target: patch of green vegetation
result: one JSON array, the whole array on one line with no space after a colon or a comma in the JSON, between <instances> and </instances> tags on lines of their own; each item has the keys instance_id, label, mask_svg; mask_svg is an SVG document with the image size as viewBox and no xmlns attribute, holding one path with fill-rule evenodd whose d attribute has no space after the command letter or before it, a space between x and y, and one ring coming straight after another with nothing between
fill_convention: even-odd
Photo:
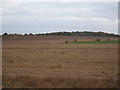
<instances>
[{"instance_id":1,"label":"patch of green vegetation","mask_svg":"<svg viewBox=\"0 0 120 90\"><path fill-rule=\"evenodd\" d=\"M120 41L82 41L80 42L69 42L69 44L79 44L92 43L120 43Z\"/></svg>"}]
</instances>

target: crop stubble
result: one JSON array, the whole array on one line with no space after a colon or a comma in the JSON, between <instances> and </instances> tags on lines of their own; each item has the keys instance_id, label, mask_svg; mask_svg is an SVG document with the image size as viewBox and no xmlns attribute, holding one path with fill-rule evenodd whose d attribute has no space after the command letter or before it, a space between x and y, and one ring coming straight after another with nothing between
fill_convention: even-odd
<instances>
[{"instance_id":1,"label":"crop stubble","mask_svg":"<svg viewBox=\"0 0 120 90\"><path fill-rule=\"evenodd\" d=\"M51 37L43 36L45 37L44 41L43 39L39 39L38 36L27 36L27 39L23 39L26 37L20 36L19 37L15 37L3 38L2 59L3 65L3 87L29 87L46 88L57 87L60 88L65 87L90 88L96 88L103 87L112 88L117 87L118 71L118 45L117 43L111 44L64 44L65 40L69 38L71 41L77 38L81 40L88 40L88 38L79 37L75 37L71 39L71 37L64 37L60 40L54 36L54 37L49 38ZM91 40L97 37L90 37L89 40ZM107 38L102 38L105 39ZM48 38L48 43L47 41Z\"/></svg>"}]
</instances>

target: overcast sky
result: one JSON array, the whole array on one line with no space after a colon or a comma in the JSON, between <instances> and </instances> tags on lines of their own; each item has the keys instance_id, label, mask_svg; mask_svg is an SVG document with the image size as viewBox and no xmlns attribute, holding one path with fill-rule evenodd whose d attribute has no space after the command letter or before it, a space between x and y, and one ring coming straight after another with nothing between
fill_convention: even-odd
<instances>
[{"instance_id":1,"label":"overcast sky","mask_svg":"<svg viewBox=\"0 0 120 90\"><path fill-rule=\"evenodd\" d=\"M3 24L2 30L3 34L4 32L11 33L22 33L20 34L29 33L44 33L49 32L68 31L102 31L110 33L118 33L118 3L116 2L19 2L21 3L5 2L7 3L2 3L1 7L3 11L3 15L1 15L0 19L2 19L2 26Z\"/></svg>"}]
</instances>

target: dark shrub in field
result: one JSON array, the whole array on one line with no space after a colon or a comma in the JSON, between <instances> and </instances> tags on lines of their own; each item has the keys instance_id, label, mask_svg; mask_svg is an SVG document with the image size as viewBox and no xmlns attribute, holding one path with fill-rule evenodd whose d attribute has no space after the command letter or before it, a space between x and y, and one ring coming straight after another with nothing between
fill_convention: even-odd
<instances>
[{"instance_id":1,"label":"dark shrub in field","mask_svg":"<svg viewBox=\"0 0 120 90\"><path fill-rule=\"evenodd\" d=\"M107 39L107 41L110 41L110 39Z\"/></svg>"},{"instance_id":2,"label":"dark shrub in field","mask_svg":"<svg viewBox=\"0 0 120 90\"><path fill-rule=\"evenodd\" d=\"M65 43L66 45L68 42L68 40L66 40Z\"/></svg>"},{"instance_id":3,"label":"dark shrub in field","mask_svg":"<svg viewBox=\"0 0 120 90\"><path fill-rule=\"evenodd\" d=\"M93 41L102 41L99 39L93 39Z\"/></svg>"},{"instance_id":4,"label":"dark shrub in field","mask_svg":"<svg viewBox=\"0 0 120 90\"><path fill-rule=\"evenodd\" d=\"M76 42L77 42L76 38L75 41Z\"/></svg>"}]
</instances>

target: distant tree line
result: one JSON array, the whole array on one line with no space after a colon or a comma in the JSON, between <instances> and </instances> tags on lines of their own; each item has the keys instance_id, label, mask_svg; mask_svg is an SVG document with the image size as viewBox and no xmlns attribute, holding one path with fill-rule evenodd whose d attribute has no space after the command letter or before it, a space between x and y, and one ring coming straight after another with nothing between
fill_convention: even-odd
<instances>
[{"instance_id":1,"label":"distant tree line","mask_svg":"<svg viewBox=\"0 0 120 90\"><path fill-rule=\"evenodd\" d=\"M120 35L117 35L113 33L108 34L110 33L100 32L92 32L88 31L80 32L79 31L73 32L67 32L63 31L65 32L59 32L47 33L43 34L39 33L40 34L36 34L28 33L30 34L25 33L24 35L20 34L15 34L17 33L13 34L4 33L2 36L17 36L15 35L20 36L20 35L23 36L38 36L43 35L56 36L106 36L113 37L120 36Z\"/></svg>"}]
</instances>

